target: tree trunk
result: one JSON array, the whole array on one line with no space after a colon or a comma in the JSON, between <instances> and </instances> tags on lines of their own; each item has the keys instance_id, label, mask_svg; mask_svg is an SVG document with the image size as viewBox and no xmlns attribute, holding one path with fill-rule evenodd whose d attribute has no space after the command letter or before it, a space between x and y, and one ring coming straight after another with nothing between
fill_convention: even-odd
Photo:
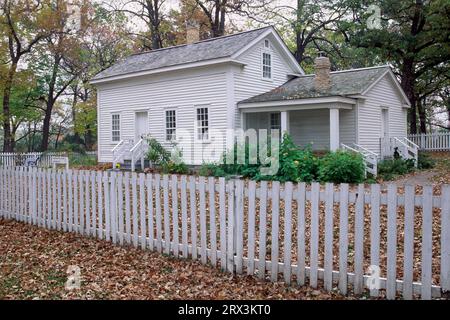
<instances>
[{"instance_id":1,"label":"tree trunk","mask_svg":"<svg viewBox=\"0 0 450 320\"><path fill-rule=\"evenodd\" d=\"M47 151L49 146L50 128L51 118L54 102L51 96L48 97L47 107L45 111L45 115L43 125L42 139L40 151L43 152Z\"/></svg>"},{"instance_id":2,"label":"tree trunk","mask_svg":"<svg viewBox=\"0 0 450 320\"><path fill-rule=\"evenodd\" d=\"M425 100L417 100L417 107L419 115L420 127L420 133L425 134L427 133L427 124L426 117L425 104Z\"/></svg>"},{"instance_id":3,"label":"tree trunk","mask_svg":"<svg viewBox=\"0 0 450 320\"><path fill-rule=\"evenodd\" d=\"M298 63L302 63L304 54L306 47L305 49L302 33L303 28L301 26L301 22L303 18L304 6L304 0L297 0L297 17L295 25L293 26L296 32L296 51L294 55Z\"/></svg>"},{"instance_id":4,"label":"tree trunk","mask_svg":"<svg viewBox=\"0 0 450 320\"><path fill-rule=\"evenodd\" d=\"M297 49L294 55L295 57L295 58L299 64L303 62L304 58L305 47L304 46L302 37L300 33L301 32L298 32L296 38L296 45Z\"/></svg>"},{"instance_id":5,"label":"tree trunk","mask_svg":"<svg viewBox=\"0 0 450 320\"><path fill-rule=\"evenodd\" d=\"M14 144L13 137L11 131L11 125L10 118L11 120L10 107L10 102L11 94L14 78L17 68L17 61L13 61L11 65L4 85L3 96L3 119L4 139L3 152L14 152Z\"/></svg>"},{"instance_id":6,"label":"tree trunk","mask_svg":"<svg viewBox=\"0 0 450 320\"><path fill-rule=\"evenodd\" d=\"M410 134L417 134L417 108L416 97L414 87L414 81L415 83L414 75L414 71L413 66L414 64L412 59L404 59L403 64L401 68L401 85L403 89L411 104L411 108L409 111L408 118L410 130Z\"/></svg>"},{"instance_id":7,"label":"tree trunk","mask_svg":"<svg viewBox=\"0 0 450 320\"><path fill-rule=\"evenodd\" d=\"M56 53L54 57L54 63L51 77L48 85L49 87L46 107L44 120L43 125L43 129L41 147L41 152L44 152L48 150L50 133L50 126L52 113L55 102L56 104L55 93L55 89L57 81L58 73L62 57L57 53Z\"/></svg>"}]
</instances>

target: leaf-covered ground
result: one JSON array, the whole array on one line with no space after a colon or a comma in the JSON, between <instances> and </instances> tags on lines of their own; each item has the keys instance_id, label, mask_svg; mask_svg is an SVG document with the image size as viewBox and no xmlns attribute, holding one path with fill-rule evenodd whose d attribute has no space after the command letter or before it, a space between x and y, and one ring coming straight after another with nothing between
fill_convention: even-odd
<instances>
[{"instance_id":1,"label":"leaf-covered ground","mask_svg":"<svg viewBox=\"0 0 450 320\"><path fill-rule=\"evenodd\" d=\"M73 234L50 231L11 221L0 220L0 299L202 299L206 300L219 299L344 299L335 293L329 294L307 288L288 287L281 283L264 282L253 277L235 276L223 273L213 267L205 266L195 261L174 259L161 255L128 247L118 247L106 242L81 237ZM82 282L81 290L65 291L68 267L74 265L81 268Z\"/></svg>"}]
</instances>

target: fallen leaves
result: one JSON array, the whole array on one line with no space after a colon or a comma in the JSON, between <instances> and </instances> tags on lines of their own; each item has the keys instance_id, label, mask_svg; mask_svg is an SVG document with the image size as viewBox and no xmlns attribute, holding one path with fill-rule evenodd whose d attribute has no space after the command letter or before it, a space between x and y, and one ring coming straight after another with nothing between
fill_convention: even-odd
<instances>
[{"instance_id":1,"label":"fallen leaves","mask_svg":"<svg viewBox=\"0 0 450 320\"><path fill-rule=\"evenodd\" d=\"M50 231L11 221L0 220L0 299L19 299L38 300L61 299L197 299L205 300L226 299L341 299L345 298L334 293L325 293L321 291L304 288L289 287L283 283L275 283L265 282L249 276L235 276L221 272L213 267L201 265L199 261L179 260L161 255L128 247L118 247L106 242L78 236L73 234ZM73 265L81 267L82 285L80 290L66 291L65 286L67 279L67 268Z\"/></svg>"}]
</instances>

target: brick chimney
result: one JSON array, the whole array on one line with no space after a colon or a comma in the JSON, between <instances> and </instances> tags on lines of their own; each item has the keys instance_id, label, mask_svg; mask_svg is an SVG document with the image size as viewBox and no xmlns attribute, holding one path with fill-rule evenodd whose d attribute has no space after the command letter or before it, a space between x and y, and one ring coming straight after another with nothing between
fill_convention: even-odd
<instances>
[{"instance_id":1,"label":"brick chimney","mask_svg":"<svg viewBox=\"0 0 450 320\"><path fill-rule=\"evenodd\" d=\"M187 44L191 44L199 41L200 39L200 30L199 25L197 22L193 21L188 21L186 25L186 42Z\"/></svg>"},{"instance_id":2,"label":"brick chimney","mask_svg":"<svg viewBox=\"0 0 450 320\"><path fill-rule=\"evenodd\" d=\"M314 82L315 88L317 91L321 91L328 90L331 86L331 81L330 77L331 69L331 63L329 58L325 56L323 52L320 52L318 57L315 60L315 77Z\"/></svg>"}]
</instances>

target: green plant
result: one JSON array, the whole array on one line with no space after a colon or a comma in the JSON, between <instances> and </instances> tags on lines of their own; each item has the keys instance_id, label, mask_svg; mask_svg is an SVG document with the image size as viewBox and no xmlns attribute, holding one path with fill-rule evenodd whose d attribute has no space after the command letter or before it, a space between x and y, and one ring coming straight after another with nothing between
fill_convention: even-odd
<instances>
[{"instance_id":1,"label":"green plant","mask_svg":"<svg viewBox=\"0 0 450 320\"><path fill-rule=\"evenodd\" d=\"M224 161L220 166L220 170L210 166L203 168L202 173L214 173L214 170L219 170L215 175L237 175L259 181L264 180L270 181L274 180L284 182L288 181L299 182L299 181L310 182L315 180L317 176L318 166L318 160L313 153L311 147L301 149L294 143L289 135L285 134L281 143L278 148L273 150L269 141L266 145L261 145L245 144L238 147L236 144L234 149L223 156L224 160L233 158L235 163L228 164ZM267 157L273 157L272 151L279 153L279 169L276 175L270 176L265 176L261 175L261 170L265 163L264 159L260 159L259 151L266 147L268 152ZM244 150L245 160L238 164L238 150ZM256 154L256 158L251 157Z\"/></svg>"},{"instance_id":2,"label":"green plant","mask_svg":"<svg viewBox=\"0 0 450 320\"><path fill-rule=\"evenodd\" d=\"M154 165L160 169L162 173L167 174L188 174L190 171L187 165L183 162L182 158L182 154L180 150L175 147L172 154L163 147L157 140L153 138L149 138L148 141L149 149L147 153L147 158Z\"/></svg>"},{"instance_id":3,"label":"green plant","mask_svg":"<svg viewBox=\"0 0 450 320\"><path fill-rule=\"evenodd\" d=\"M318 158L313 154L311 146L306 147L305 149L301 149L293 142L291 137L286 133L280 146L280 167L277 175L274 179L283 182L289 181L298 182L311 182L316 180L318 171Z\"/></svg>"},{"instance_id":4,"label":"green plant","mask_svg":"<svg viewBox=\"0 0 450 320\"><path fill-rule=\"evenodd\" d=\"M81 166L85 167L90 166L96 166L97 164L97 159L95 156L91 156L84 154L80 154L70 153L69 156L69 162L71 166Z\"/></svg>"},{"instance_id":5,"label":"green plant","mask_svg":"<svg viewBox=\"0 0 450 320\"><path fill-rule=\"evenodd\" d=\"M216 177L226 177L227 175L222 166L214 163L204 163L200 168L198 174L205 177L211 176Z\"/></svg>"},{"instance_id":6,"label":"green plant","mask_svg":"<svg viewBox=\"0 0 450 320\"><path fill-rule=\"evenodd\" d=\"M155 165L160 166L162 166L170 161L170 154L157 140L153 138L150 138L147 140L149 147L147 154L147 159Z\"/></svg>"},{"instance_id":7,"label":"green plant","mask_svg":"<svg viewBox=\"0 0 450 320\"><path fill-rule=\"evenodd\" d=\"M182 163L176 163L172 161L168 161L170 162L164 163L161 167L162 173L167 174L180 174L185 175L183 174L188 174L190 171L188 167L185 163L181 162Z\"/></svg>"},{"instance_id":8,"label":"green plant","mask_svg":"<svg viewBox=\"0 0 450 320\"><path fill-rule=\"evenodd\" d=\"M380 177L384 180L391 180L395 179L398 175L404 175L412 172L415 170L414 165L414 160L410 159L406 160L399 158L400 159L385 160L379 163L378 168L378 172Z\"/></svg>"},{"instance_id":9,"label":"green plant","mask_svg":"<svg viewBox=\"0 0 450 320\"><path fill-rule=\"evenodd\" d=\"M240 144L236 143L233 149L223 154L220 166L220 170L216 169L216 175L234 176L232 175L242 176L246 178L254 179L258 173L261 165L258 156L254 159L251 155L258 154L258 145L248 144L250 143ZM234 159L228 164L229 159ZM243 156L239 153L244 151Z\"/></svg>"},{"instance_id":10,"label":"green plant","mask_svg":"<svg viewBox=\"0 0 450 320\"><path fill-rule=\"evenodd\" d=\"M360 154L343 151L339 151L335 152L331 152L320 160L319 171L319 180L323 182L344 183L360 183L364 181L365 177L365 167L364 160Z\"/></svg>"},{"instance_id":11,"label":"green plant","mask_svg":"<svg viewBox=\"0 0 450 320\"><path fill-rule=\"evenodd\" d=\"M430 155L426 153L421 152L419 153L418 162L418 169L424 170L429 169L433 169L436 165L436 161L433 159L432 159Z\"/></svg>"}]
</instances>

